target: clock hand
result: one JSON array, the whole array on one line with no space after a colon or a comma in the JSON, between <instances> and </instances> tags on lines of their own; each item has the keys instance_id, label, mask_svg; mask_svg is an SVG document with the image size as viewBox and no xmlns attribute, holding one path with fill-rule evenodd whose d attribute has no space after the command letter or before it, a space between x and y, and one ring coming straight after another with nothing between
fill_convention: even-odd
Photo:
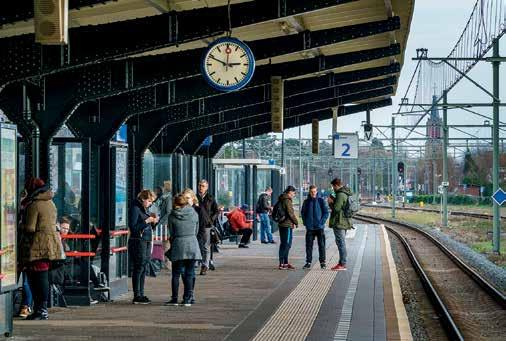
<instances>
[{"instance_id":1,"label":"clock hand","mask_svg":"<svg viewBox=\"0 0 506 341\"><path fill-rule=\"evenodd\" d=\"M228 64L223 61L218 59L213 56L209 56L209 58L219 62L222 64L224 65L222 66L228 66L226 65Z\"/></svg>"},{"instance_id":2,"label":"clock hand","mask_svg":"<svg viewBox=\"0 0 506 341\"><path fill-rule=\"evenodd\" d=\"M228 63L228 66L240 65L243 63Z\"/></svg>"}]
</instances>

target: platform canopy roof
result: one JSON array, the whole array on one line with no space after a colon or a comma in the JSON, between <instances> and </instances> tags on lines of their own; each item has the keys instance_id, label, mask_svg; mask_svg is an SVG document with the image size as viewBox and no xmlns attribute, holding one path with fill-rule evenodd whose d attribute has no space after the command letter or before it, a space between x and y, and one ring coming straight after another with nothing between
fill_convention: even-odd
<instances>
[{"instance_id":1,"label":"platform canopy roof","mask_svg":"<svg viewBox=\"0 0 506 341\"><path fill-rule=\"evenodd\" d=\"M146 132L136 146L141 149L151 148L155 152L173 152L181 148L188 153L215 153L225 142L270 132L269 75L281 75L285 80L285 128L309 123L312 118L327 119L332 116L331 108L339 106L339 116L388 105L396 91L414 8L414 0L231 0L229 12L227 0L69 0L70 43L66 48L43 47L34 43L33 0L18 0L15 6L0 3L0 88L14 87L27 79L40 88L40 80L44 79L43 109L58 112L49 119L47 113L33 118L53 135L64 123L77 135L90 135L98 141L109 137L124 121L137 132ZM230 22L233 36L245 41L250 45L256 57L257 69L250 85L241 91L225 95L212 90L202 81L198 62L204 47L229 31ZM97 111L97 101L100 105L101 131L89 123L88 117ZM213 135L213 145L204 151L200 143L209 135ZM8 114L11 103L0 98L0 108ZM6 89L0 97L10 93Z\"/></svg>"}]
</instances>

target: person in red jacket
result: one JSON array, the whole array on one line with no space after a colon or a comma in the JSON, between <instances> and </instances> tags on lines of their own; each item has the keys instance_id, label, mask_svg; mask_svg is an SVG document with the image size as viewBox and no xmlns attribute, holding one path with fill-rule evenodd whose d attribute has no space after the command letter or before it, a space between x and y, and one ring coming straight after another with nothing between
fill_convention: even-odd
<instances>
[{"instance_id":1,"label":"person in red jacket","mask_svg":"<svg viewBox=\"0 0 506 341\"><path fill-rule=\"evenodd\" d=\"M248 248L248 246L252 232L252 221L246 219L246 213L250 207L247 205L242 205L242 206L231 211L228 215L228 220L232 231L237 234L241 234L242 236L239 246L239 248Z\"/></svg>"}]
</instances>

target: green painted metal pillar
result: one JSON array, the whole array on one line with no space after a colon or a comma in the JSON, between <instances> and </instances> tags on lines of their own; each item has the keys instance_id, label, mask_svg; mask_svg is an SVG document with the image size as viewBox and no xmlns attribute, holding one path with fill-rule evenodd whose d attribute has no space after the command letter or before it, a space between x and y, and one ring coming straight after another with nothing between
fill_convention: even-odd
<instances>
[{"instance_id":1,"label":"green painted metal pillar","mask_svg":"<svg viewBox=\"0 0 506 341\"><path fill-rule=\"evenodd\" d=\"M494 97L493 104L493 174L493 193L499 189L499 105L500 103L499 98L500 94L499 89L499 73L500 61L495 59L492 63L493 69L493 93ZM500 237L501 233L500 218L500 206L494 202L493 207L493 251L499 253L500 251ZM499 59L499 39L495 38L493 42L493 58Z\"/></svg>"},{"instance_id":2,"label":"green painted metal pillar","mask_svg":"<svg viewBox=\"0 0 506 341\"><path fill-rule=\"evenodd\" d=\"M448 133L447 114L447 107L443 105L443 120L442 124L443 134L443 149L442 147L443 161L442 170L443 172L442 177L443 175L442 183L443 181L442 206L442 226L447 228L448 224L448 205L447 207L448 199L448 150L447 152L448 144L448 139L449 131ZM446 89L443 93L443 104L446 105L447 103L447 93Z\"/></svg>"},{"instance_id":3,"label":"green painted metal pillar","mask_svg":"<svg viewBox=\"0 0 506 341\"><path fill-rule=\"evenodd\" d=\"M392 171L391 175L392 179L392 218L396 218L396 202L397 186L398 180L396 160L395 136L395 117L392 117L391 128L391 137L392 159L392 165L391 169Z\"/></svg>"}]
</instances>

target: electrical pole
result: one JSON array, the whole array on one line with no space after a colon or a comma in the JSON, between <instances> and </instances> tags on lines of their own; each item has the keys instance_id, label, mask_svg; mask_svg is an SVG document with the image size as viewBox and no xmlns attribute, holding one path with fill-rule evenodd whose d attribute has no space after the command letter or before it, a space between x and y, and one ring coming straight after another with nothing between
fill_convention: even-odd
<instances>
[{"instance_id":1,"label":"electrical pole","mask_svg":"<svg viewBox=\"0 0 506 341\"><path fill-rule=\"evenodd\" d=\"M448 144L448 136L447 111L447 106L443 106L443 123L442 121L443 129L443 148L442 152L443 154L442 177L443 175L442 182L443 191L442 196L442 226L447 228L448 224L448 209L447 205L448 201L448 187L449 183L448 174L448 150L447 152ZM447 103L447 90L443 90L443 104L446 105Z\"/></svg>"},{"instance_id":2,"label":"electrical pole","mask_svg":"<svg viewBox=\"0 0 506 341\"><path fill-rule=\"evenodd\" d=\"M499 39L495 38L493 42L493 56L496 60L492 61L493 71L493 93L494 97L493 102L493 177L493 194L499 189L499 103L500 105L499 98L500 95L499 90L499 69L500 65L499 56ZM493 251L499 253L500 251L500 239L501 235L500 216L500 207L494 200L493 207Z\"/></svg>"},{"instance_id":3,"label":"electrical pole","mask_svg":"<svg viewBox=\"0 0 506 341\"><path fill-rule=\"evenodd\" d=\"M392 175L391 173L392 179L392 218L396 218L396 203L397 183L398 179L397 172L396 158L395 141L395 118L396 117L392 116L391 136L392 160Z\"/></svg>"},{"instance_id":4,"label":"electrical pole","mask_svg":"<svg viewBox=\"0 0 506 341\"><path fill-rule=\"evenodd\" d=\"M299 185L300 190L299 197L299 205L300 209L302 207L303 199L303 182L302 177L303 179L302 172L302 148L301 143L302 145L301 136L301 126L299 125L299 172Z\"/></svg>"}]
</instances>

